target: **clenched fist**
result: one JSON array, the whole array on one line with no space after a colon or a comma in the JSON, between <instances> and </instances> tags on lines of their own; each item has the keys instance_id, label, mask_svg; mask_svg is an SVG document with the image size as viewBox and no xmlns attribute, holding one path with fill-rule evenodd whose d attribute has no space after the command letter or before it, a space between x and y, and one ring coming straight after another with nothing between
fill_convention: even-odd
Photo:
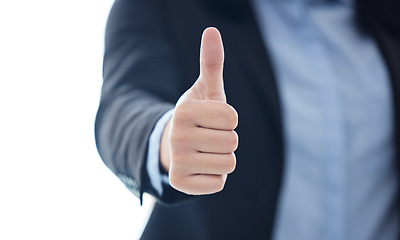
<instances>
[{"instance_id":1,"label":"clenched fist","mask_svg":"<svg viewBox=\"0 0 400 240\"><path fill-rule=\"evenodd\" d=\"M226 98L223 83L223 71L224 53L222 40L217 28L207 28L203 33L200 54L200 75L194 85L181 96L176 105L173 116L164 130L161 141L160 157L162 167L168 172L171 186L182 192L195 195L216 193L223 189L228 174L234 171L236 164L236 159L234 153L238 145L238 136L234 130L238 123L238 115L234 108L226 103Z\"/></svg>"}]
</instances>

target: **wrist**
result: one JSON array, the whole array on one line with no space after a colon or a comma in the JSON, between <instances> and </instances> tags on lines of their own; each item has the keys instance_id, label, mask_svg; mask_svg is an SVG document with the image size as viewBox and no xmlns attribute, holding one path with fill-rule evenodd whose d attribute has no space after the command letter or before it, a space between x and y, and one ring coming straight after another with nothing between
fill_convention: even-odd
<instances>
[{"instance_id":1,"label":"wrist","mask_svg":"<svg viewBox=\"0 0 400 240\"><path fill-rule=\"evenodd\" d=\"M163 131L161 139L160 150L160 157L159 155L160 163L160 169L161 173L166 174L168 174L170 165L170 148L169 137L171 122L171 118L166 125Z\"/></svg>"}]
</instances>

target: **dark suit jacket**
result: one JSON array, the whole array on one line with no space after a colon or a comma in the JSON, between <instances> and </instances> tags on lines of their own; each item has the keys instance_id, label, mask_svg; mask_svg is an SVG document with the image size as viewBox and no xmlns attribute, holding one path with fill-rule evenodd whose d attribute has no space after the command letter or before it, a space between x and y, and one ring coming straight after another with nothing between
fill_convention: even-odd
<instances>
[{"instance_id":1,"label":"dark suit jacket","mask_svg":"<svg viewBox=\"0 0 400 240\"><path fill-rule=\"evenodd\" d=\"M98 150L106 165L116 174L133 179L134 191L141 199L143 192L151 193L158 200L141 239L269 239L272 233L284 162L284 151L280 102L272 68L248 1L232 0L209 1L205 0L166 1L160 0L117 0L112 8L107 27L104 63L104 85L95 127ZM150 184L146 168L148 140L155 124L162 114L173 107L178 98L194 83L199 73L199 48L202 31L208 26L216 26L221 32L225 48L224 80L228 103L235 107L240 116L237 131L241 140L237 152L237 169L229 175L224 190L216 194L205 196L188 196L173 189L169 186L164 186L164 194L160 197ZM394 25L387 27L365 16L370 16L368 8L359 8L364 18L361 22L377 41L388 67L394 92L395 112L396 149L400 149L400 45L392 31Z\"/></svg>"}]
</instances>

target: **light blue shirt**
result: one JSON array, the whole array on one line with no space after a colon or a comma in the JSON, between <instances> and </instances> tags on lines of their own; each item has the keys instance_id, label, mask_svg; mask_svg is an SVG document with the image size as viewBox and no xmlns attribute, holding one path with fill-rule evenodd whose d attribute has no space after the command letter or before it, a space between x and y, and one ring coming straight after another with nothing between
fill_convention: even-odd
<instances>
[{"instance_id":1,"label":"light blue shirt","mask_svg":"<svg viewBox=\"0 0 400 240\"><path fill-rule=\"evenodd\" d=\"M276 217L274 233L274 240L291 240L295 239L314 240L365 240L372 239L386 240L397 239L399 222L395 200L397 193L397 177L394 159L394 137L391 88L388 73L381 55L372 39L359 33L353 21L354 15L352 1L260 0L252 0L262 36L274 67L282 106L286 157L283 181ZM164 126L173 113L171 109L159 120L150 138L147 167L154 187L162 194L162 181L169 181L160 175L158 160L159 144Z\"/></svg>"}]
</instances>

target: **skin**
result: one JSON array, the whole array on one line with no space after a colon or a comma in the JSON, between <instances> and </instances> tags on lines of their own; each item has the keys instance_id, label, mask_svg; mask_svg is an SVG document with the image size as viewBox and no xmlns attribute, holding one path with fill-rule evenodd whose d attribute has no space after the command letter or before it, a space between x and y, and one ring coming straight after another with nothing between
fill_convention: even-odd
<instances>
[{"instance_id":1,"label":"skin","mask_svg":"<svg viewBox=\"0 0 400 240\"><path fill-rule=\"evenodd\" d=\"M224 49L220 33L216 28L207 28L203 33L200 54L200 74L194 85L183 94L176 104L173 116L164 129L161 140L160 151L160 162L162 169L168 173L171 186L176 189L187 194L196 195L212 194L221 191L224 187L228 174L234 171L236 164L236 158L234 152L238 146L238 134L234 131L238 123L238 115L235 109L226 102L223 80Z\"/></svg>"}]
</instances>

